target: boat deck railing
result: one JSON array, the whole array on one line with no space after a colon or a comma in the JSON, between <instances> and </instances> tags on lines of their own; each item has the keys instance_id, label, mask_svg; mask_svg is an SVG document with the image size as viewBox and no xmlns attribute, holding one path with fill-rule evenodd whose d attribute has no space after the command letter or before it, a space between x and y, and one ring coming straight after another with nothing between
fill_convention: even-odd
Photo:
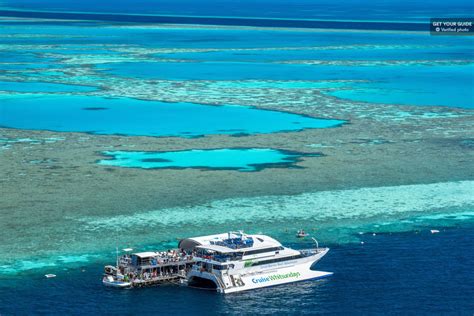
<instances>
[{"instance_id":1,"label":"boat deck railing","mask_svg":"<svg viewBox=\"0 0 474 316\"><path fill-rule=\"evenodd\" d=\"M307 249L299 250L302 255L305 256L309 256L324 252L327 248L319 248L319 247L317 248Z\"/></svg>"},{"instance_id":2,"label":"boat deck railing","mask_svg":"<svg viewBox=\"0 0 474 316\"><path fill-rule=\"evenodd\" d=\"M217 245L233 249L240 249L252 247L254 243L253 237L249 237L244 239L242 237L238 237L236 238L230 238L221 240L211 241L210 244L213 245Z\"/></svg>"},{"instance_id":3,"label":"boat deck railing","mask_svg":"<svg viewBox=\"0 0 474 316\"><path fill-rule=\"evenodd\" d=\"M190 264L194 262L194 257L191 255L187 255L159 256L147 258L138 262L133 260L130 255L124 255L119 258L119 266L130 270L145 269L150 269L166 267L180 266Z\"/></svg>"},{"instance_id":4,"label":"boat deck railing","mask_svg":"<svg viewBox=\"0 0 474 316\"><path fill-rule=\"evenodd\" d=\"M127 265L128 268L141 268L142 270L147 269L176 266L181 266L194 263L194 260L192 259L188 259L190 260L182 260L165 262L161 263L157 262L156 264L151 264L135 266L133 265Z\"/></svg>"},{"instance_id":5,"label":"boat deck railing","mask_svg":"<svg viewBox=\"0 0 474 316\"><path fill-rule=\"evenodd\" d=\"M134 284L144 284L160 282L167 281L175 279L183 278L187 277L185 273L173 273L175 274L162 275L153 277L135 278L130 281Z\"/></svg>"},{"instance_id":6,"label":"boat deck railing","mask_svg":"<svg viewBox=\"0 0 474 316\"><path fill-rule=\"evenodd\" d=\"M242 255L207 255L202 256L198 256L198 258L203 259L207 259L223 263L224 262L240 260L242 259Z\"/></svg>"}]
</instances>

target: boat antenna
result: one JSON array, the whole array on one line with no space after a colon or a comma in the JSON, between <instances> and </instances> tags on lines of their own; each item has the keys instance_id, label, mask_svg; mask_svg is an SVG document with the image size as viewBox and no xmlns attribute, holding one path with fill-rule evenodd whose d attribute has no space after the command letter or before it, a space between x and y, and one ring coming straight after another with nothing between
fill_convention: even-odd
<instances>
[{"instance_id":1,"label":"boat antenna","mask_svg":"<svg viewBox=\"0 0 474 316\"><path fill-rule=\"evenodd\" d=\"M119 266L119 261L118 250L118 246L116 246L116 267L118 272Z\"/></svg>"},{"instance_id":2,"label":"boat antenna","mask_svg":"<svg viewBox=\"0 0 474 316\"><path fill-rule=\"evenodd\" d=\"M119 266L119 254L118 247L119 231L117 226L116 228L116 238L115 236L116 240L116 268L117 272L116 272L118 276Z\"/></svg>"},{"instance_id":3,"label":"boat antenna","mask_svg":"<svg viewBox=\"0 0 474 316\"><path fill-rule=\"evenodd\" d=\"M316 247L318 250L319 246L318 241L313 237L311 237L312 239L316 244Z\"/></svg>"}]
</instances>

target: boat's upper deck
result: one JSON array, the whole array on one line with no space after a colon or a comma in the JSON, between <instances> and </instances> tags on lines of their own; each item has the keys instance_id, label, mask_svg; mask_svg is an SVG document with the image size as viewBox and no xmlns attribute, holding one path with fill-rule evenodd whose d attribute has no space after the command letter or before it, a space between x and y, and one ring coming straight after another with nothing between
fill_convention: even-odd
<instances>
[{"instance_id":1,"label":"boat's upper deck","mask_svg":"<svg viewBox=\"0 0 474 316\"><path fill-rule=\"evenodd\" d=\"M225 234L214 235L185 239L180 242L181 249L192 249L195 259L200 260L209 260L217 262L223 262L249 260L259 259L260 257L279 256L288 256L300 254L299 252L282 246L279 242L272 238L265 235L255 235L245 234L241 231L237 232L232 232Z\"/></svg>"},{"instance_id":2,"label":"boat's upper deck","mask_svg":"<svg viewBox=\"0 0 474 316\"><path fill-rule=\"evenodd\" d=\"M238 232L230 232L226 234L212 235L208 236L191 238L185 239L180 242L180 249L205 249L221 253L249 252L254 250L270 248L276 248L281 247L281 244L273 238L263 235L249 235L240 231Z\"/></svg>"}]
</instances>

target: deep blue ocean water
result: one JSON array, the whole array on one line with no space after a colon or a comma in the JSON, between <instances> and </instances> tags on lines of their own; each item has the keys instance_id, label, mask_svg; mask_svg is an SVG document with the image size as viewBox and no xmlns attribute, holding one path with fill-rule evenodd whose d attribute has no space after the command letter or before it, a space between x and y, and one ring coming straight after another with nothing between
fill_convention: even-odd
<instances>
[{"instance_id":1,"label":"deep blue ocean water","mask_svg":"<svg viewBox=\"0 0 474 316\"><path fill-rule=\"evenodd\" d=\"M196 315L265 315L366 314L435 314L472 315L474 308L474 274L471 269L474 258L474 227L470 225L444 229L438 234L432 234L426 229L394 234L363 235L364 244L329 245L332 249L317 266L322 270L335 272L333 276L324 280L299 283L228 295L221 295L213 292L170 286L128 290L117 290L103 287L100 281L102 267L99 263L72 270L58 271L55 279L45 279L41 272L26 274L18 278L0 279L0 311L1 315L50 314L62 314L75 315L100 313L122 315L143 314ZM283 241L289 246L299 246L295 243Z\"/></svg>"},{"instance_id":2,"label":"deep blue ocean water","mask_svg":"<svg viewBox=\"0 0 474 316\"><path fill-rule=\"evenodd\" d=\"M208 16L227 16L250 17L320 19L339 20L381 20L404 21L426 21L429 17L452 16L464 16L473 10L473 2L466 0L458 0L446 2L442 1L415 0L387 1L367 1L345 0L340 1L320 0L297 0L293 1L281 0L242 0L238 1L226 0L210 0L198 2L191 0L143 0L139 1L127 0L116 1L112 0L95 1L91 0L76 1L72 0L47 0L39 2L34 0L5 0L0 4L0 8L24 10L37 10L66 12L70 11L100 13L116 13Z\"/></svg>"},{"instance_id":3,"label":"deep blue ocean water","mask_svg":"<svg viewBox=\"0 0 474 316\"><path fill-rule=\"evenodd\" d=\"M327 0L314 1L310 0L284 1L259 0L254 1L209 0L202 3L189 0L147 0L138 2L130 0L97 2L90 0L78 2L71 0L66 1L50 0L39 3L33 0L8 0L0 3L0 14L12 17L33 17L55 19L92 20L155 23L262 26L267 27L287 27L380 30L429 30L428 22L430 17L469 17L473 10L472 2L464 0L451 1L448 3L423 0L383 1L379 2L346 0L335 2Z\"/></svg>"}]
</instances>

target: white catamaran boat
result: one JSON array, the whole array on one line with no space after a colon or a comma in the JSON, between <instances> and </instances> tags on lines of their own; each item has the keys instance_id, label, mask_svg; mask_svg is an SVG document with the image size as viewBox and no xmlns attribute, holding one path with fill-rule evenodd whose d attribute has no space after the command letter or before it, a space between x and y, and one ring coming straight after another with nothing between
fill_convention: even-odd
<instances>
[{"instance_id":1,"label":"white catamaran boat","mask_svg":"<svg viewBox=\"0 0 474 316\"><path fill-rule=\"evenodd\" d=\"M324 278L333 274L329 272L317 271L312 268L329 250L328 248L319 248L316 241L316 247L312 249L296 250L284 247L273 238L263 235L247 235L240 231L222 234L184 239L180 241L179 248L184 250L193 252L195 263L187 274L188 285L193 287L210 288L222 293L230 293L289 283Z\"/></svg>"}]
</instances>

